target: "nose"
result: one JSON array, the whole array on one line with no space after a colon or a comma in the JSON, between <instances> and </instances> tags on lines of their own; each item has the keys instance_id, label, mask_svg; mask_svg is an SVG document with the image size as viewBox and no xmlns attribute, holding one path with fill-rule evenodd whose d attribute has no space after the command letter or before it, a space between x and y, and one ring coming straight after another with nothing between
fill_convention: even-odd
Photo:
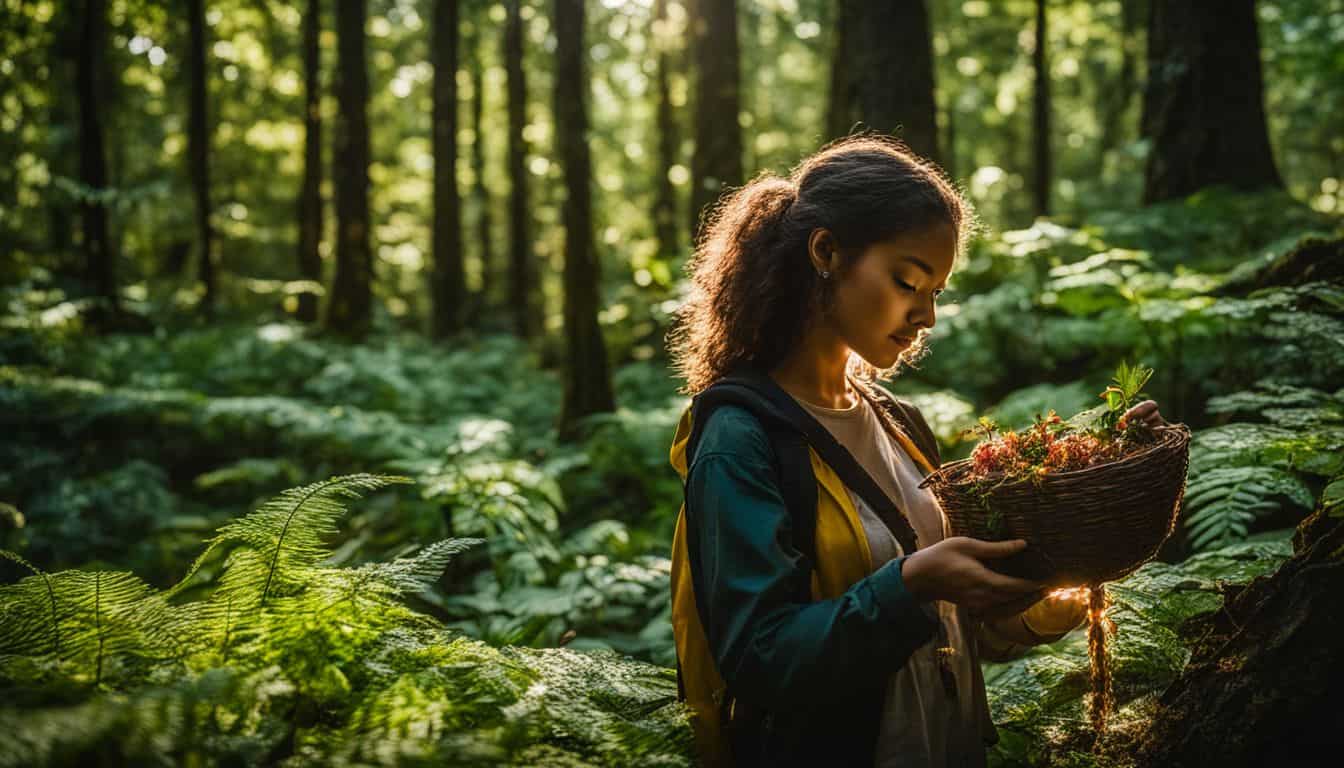
<instances>
[{"instance_id":1,"label":"nose","mask_svg":"<svg viewBox=\"0 0 1344 768\"><path fill-rule=\"evenodd\" d=\"M935 301L931 295L926 301L918 302L911 310L909 317L910 324L921 329L931 329L936 323L936 306Z\"/></svg>"}]
</instances>

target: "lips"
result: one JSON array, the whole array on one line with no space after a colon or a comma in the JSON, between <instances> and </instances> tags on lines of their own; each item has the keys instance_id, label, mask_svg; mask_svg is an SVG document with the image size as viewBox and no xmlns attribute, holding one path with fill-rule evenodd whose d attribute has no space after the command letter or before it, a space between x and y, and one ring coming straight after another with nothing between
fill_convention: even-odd
<instances>
[{"instance_id":1,"label":"lips","mask_svg":"<svg viewBox=\"0 0 1344 768\"><path fill-rule=\"evenodd\" d=\"M902 336L895 334L893 334L888 337L898 343L905 344L912 344L915 338L908 336Z\"/></svg>"}]
</instances>

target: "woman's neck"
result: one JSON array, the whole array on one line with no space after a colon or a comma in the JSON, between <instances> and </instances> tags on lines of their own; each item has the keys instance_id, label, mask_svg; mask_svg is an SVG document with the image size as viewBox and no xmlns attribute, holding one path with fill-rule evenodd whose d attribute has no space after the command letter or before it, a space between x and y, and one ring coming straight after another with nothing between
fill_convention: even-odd
<instances>
[{"instance_id":1,"label":"woman's neck","mask_svg":"<svg viewBox=\"0 0 1344 768\"><path fill-rule=\"evenodd\" d=\"M850 351L846 345L833 335L822 329L815 329L806 335L792 354L770 372L771 377L789 394L813 404L829 408L844 409L853 406L858 396L848 384L846 372Z\"/></svg>"}]
</instances>

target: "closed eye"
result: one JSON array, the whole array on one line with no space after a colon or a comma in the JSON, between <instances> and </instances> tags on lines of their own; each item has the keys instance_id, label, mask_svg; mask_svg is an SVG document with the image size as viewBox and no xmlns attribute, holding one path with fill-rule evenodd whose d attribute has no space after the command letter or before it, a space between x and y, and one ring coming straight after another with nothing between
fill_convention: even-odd
<instances>
[{"instance_id":1,"label":"closed eye","mask_svg":"<svg viewBox=\"0 0 1344 768\"><path fill-rule=\"evenodd\" d=\"M899 278L894 278L897 285L904 290L911 291L911 292L915 291L915 287L907 282Z\"/></svg>"}]
</instances>

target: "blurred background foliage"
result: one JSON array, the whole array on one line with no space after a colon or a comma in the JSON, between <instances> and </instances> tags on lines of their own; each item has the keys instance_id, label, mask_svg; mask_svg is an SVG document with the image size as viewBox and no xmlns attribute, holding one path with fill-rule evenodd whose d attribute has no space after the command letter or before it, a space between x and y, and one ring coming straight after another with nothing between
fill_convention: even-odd
<instances>
[{"instance_id":1,"label":"blurred background foliage","mask_svg":"<svg viewBox=\"0 0 1344 768\"><path fill-rule=\"evenodd\" d=\"M84 1L2 0L0 61L0 544L46 572L101 569L134 573L149 591L176 585L216 529L285 489L355 472L391 472L415 480L360 501L340 523L322 567L340 569L409 557L440 538L483 538L405 600L432 628L397 612L386 620L406 633L364 643L392 666L352 672L353 644L331 671L268 655L91 681L61 664L5 667L0 689L22 692L20 707L0 706L0 752L24 763L56 763L109 749L127 760L394 763L456 758L465 762L671 764L685 761L684 723L676 719L667 559L682 489L666 458L674 427L688 401L669 369L662 339L683 294L690 227L661 237L655 210L668 184L676 222L690 222L696 112L693 4L644 0L587 2L584 24L597 307L616 407L585 416L578 438L561 438L567 358L563 148L554 113L557 37L551 4L458 2L456 178L466 307L463 327L447 337L434 333L432 4L421 0L366 0L372 331L360 339L299 318L299 295L313 287L297 266L304 151L303 7L269 0L206 2L210 201L219 294L206 312L190 161L188 27L177 3L109 0L102 103L108 184L94 188L81 176L80 108L72 74ZM1282 184L1249 191L1214 185L1145 206L1145 171L1155 147L1142 125L1149 1L1048 2L1049 216L1033 200L1035 3L932 0L927 5L940 159L977 208L982 228L959 263L940 308L929 358L886 385L921 408L950 459L966 455L978 415L1018 428L1050 408L1066 414L1091 405L1121 358L1156 368L1148 389L1166 417L1196 431L1183 524L1161 554L1163 568L1192 567L1208 598L1225 547L1277 564L1291 529L1316 507L1338 507L1344 463L1344 137L1344 10L1337 1L1265 0L1256 3L1265 125ZM782 173L825 141L840 5L822 0L739 1L741 167ZM519 336L509 287L510 188L505 24L513 8L522 21L529 256L540 280L542 334ZM122 316L108 323L89 288L80 204L107 210ZM319 3L324 170L347 160L333 150L337 24L332 3ZM1081 729L1078 635L1041 685L1059 685L1048 716ZM1132 699L1166 684L1186 655L1177 645L1121 671ZM1039 764L1053 732L1027 723L995 756L1004 764ZM1044 661L1035 657L989 675L1000 718L1023 720L1004 703ZM15 589L29 569L0 560L0 618L28 609ZM286 628L257 624L317 653L332 652L332 627ZM230 563L213 554L181 594L207 601ZM339 220L323 217L321 285L332 289ZM1172 574L1158 568L1127 588L1136 594ZM204 711L215 721L198 737L185 724ZM648 720L628 724L613 715L629 704ZM337 193L326 171L320 194L329 207ZM386 751L359 746L372 733Z\"/></svg>"}]
</instances>

